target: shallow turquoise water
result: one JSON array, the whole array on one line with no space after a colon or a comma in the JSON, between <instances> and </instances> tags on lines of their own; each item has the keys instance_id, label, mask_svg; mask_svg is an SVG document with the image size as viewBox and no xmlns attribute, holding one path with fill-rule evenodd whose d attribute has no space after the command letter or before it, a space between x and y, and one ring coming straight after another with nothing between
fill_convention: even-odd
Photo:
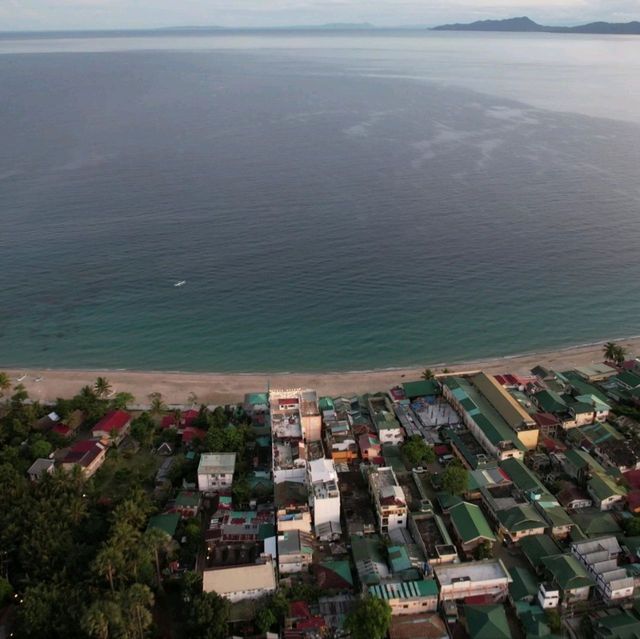
<instances>
[{"instance_id":1,"label":"shallow turquoise water","mask_svg":"<svg viewBox=\"0 0 640 639\"><path fill-rule=\"evenodd\" d=\"M346 370L459 360L557 347L639 332L640 212L640 39L580 38L576 36L469 38L398 34L390 38L366 34L312 36L232 34L186 45L160 39L138 51L129 40L38 43L39 53L19 53L33 44L0 41L0 257L0 363L8 365L238 371ZM587 86L598 93L590 104L581 93Z\"/></svg>"}]
</instances>

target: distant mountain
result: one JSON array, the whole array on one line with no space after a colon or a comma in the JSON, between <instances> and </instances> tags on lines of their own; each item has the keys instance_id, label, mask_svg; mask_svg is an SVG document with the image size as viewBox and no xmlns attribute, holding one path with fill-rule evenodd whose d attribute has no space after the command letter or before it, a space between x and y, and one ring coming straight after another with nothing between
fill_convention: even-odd
<instances>
[{"instance_id":1,"label":"distant mountain","mask_svg":"<svg viewBox=\"0 0 640 639\"><path fill-rule=\"evenodd\" d=\"M640 22L634 21L627 23L619 23L597 22L571 27L560 27L540 25L525 16L501 20L485 20L464 24L450 24L434 27L433 30L450 31L480 31L503 32L531 32L564 33L607 34L617 34L640 35Z\"/></svg>"}]
</instances>

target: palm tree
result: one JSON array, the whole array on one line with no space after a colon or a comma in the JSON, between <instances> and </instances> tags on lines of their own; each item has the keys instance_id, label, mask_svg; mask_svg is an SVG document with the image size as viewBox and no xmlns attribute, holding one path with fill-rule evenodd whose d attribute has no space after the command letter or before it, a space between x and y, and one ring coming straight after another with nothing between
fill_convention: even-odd
<instances>
[{"instance_id":1,"label":"palm tree","mask_svg":"<svg viewBox=\"0 0 640 639\"><path fill-rule=\"evenodd\" d=\"M124 562L124 557L121 551L113 545L105 545L97 555L94 561L94 570L99 575L107 578L111 591L115 591L114 582L118 569Z\"/></svg>"},{"instance_id":2,"label":"palm tree","mask_svg":"<svg viewBox=\"0 0 640 639\"><path fill-rule=\"evenodd\" d=\"M114 409L126 409L127 405L128 405L134 402L135 398L131 393L124 391L116 394L114 398L111 400L111 404Z\"/></svg>"},{"instance_id":3,"label":"palm tree","mask_svg":"<svg viewBox=\"0 0 640 639\"><path fill-rule=\"evenodd\" d=\"M4 396L5 391L9 390L11 387L11 382L9 376L4 372L0 372L0 397Z\"/></svg>"},{"instance_id":4,"label":"palm tree","mask_svg":"<svg viewBox=\"0 0 640 639\"><path fill-rule=\"evenodd\" d=\"M616 354L618 347L614 342L607 342L603 347L603 352L606 360L611 361L615 361Z\"/></svg>"},{"instance_id":5,"label":"palm tree","mask_svg":"<svg viewBox=\"0 0 640 639\"><path fill-rule=\"evenodd\" d=\"M103 377L98 377L94 385L94 388L97 396L101 398L108 396L112 389L112 387L107 378Z\"/></svg>"},{"instance_id":6,"label":"palm tree","mask_svg":"<svg viewBox=\"0 0 640 639\"><path fill-rule=\"evenodd\" d=\"M625 361L626 355L626 350L624 347L620 346L616 346L614 354L613 360L616 364L620 365Z\"/></svg>"},{"instance_id":7,"label":"palm tree","mask_svg":"<svg viewBox=\"0 0 640 639\"><path fill-rule=\"evenodd\" d=\"M166 410L166 406L163 401L162 394L158 392L154 392L148 396L151 401L150 407L149 411L151 415L158 416Z\"/></svg>"},{"instance_id":8,"label":"palm tree","mask_svg":"<svg viewBox=\"0 0 640 639\"><path fill-rule=\"evenodd\" d=\"M149 587L139 583L134 583L131 587L120 595L123 610L126 611L130 626L128 627L130 631L129 636L143 638L151 625L153 618L150 610L154 603L154 596Z\"/></svg>"},{"instance_id":9,"label":"palm tree","mask_svg":"<svg viewBox=\"0 0 640 639\"><path fill-rule=\"evenodd\" d=\"M178 408L177 408L173 410L173 418L176 429L180 430L181 427L183 422L182 411Z\"/></svg>"},{"instance_id":10,"label":"palm tree","mask_svg":"<svg viewBox=\"0 0 640 639\"><path fill-rule=\"evenodd\" d=\"M434 374L432 370L428 368L423 371L423 372L421 376L423 380L431 380L434 378Z\"/></svg>"}]
</instances>

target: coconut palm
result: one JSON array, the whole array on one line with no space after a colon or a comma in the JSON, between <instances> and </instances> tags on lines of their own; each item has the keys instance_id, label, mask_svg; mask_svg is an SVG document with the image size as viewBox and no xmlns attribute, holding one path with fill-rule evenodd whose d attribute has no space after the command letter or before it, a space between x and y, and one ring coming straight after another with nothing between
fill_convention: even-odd
<instances>
[{"instance_id":1,"label":"coconut palm","mask_svg":"<svg viewBox=\"0 0 640 639\"><path fill-rule=\"evenodd\" d=\"M8 375L4 372L0 372L0 397L4 396L4 393L11 388L11 381Z\"/></svg>"},{"instance_id":2,"label":"coconut palm","mask_svg":"<svg viewBox=\"0 0 640 639\"><path fill-rule=\"evenodd\" d=\"M618 347L614 342L607 342L603 347L603 352L606 360L611 361L615 361L615 359Z\"/></svg>"},{"instance_id":3,"label":"coconut palm","mask_svg":"<svg viewBox=\"0 0 640 639\"><path fill-rule=\"evenodd\" d=\"M151 401L149 413L153 415L157 416L164 412L167 407L163 400L161 393L157 392L153 392L148 396Z\"/></svg>"},{"instance_id":4,"label":"coconut palm","mask_svg":"<svg viewBox=\"0 0 640 639\"><path fill-rule=\"evenodd\" d=\"M98 397L103 398L109 395L112 389L112 387L107 378L103 377L98 377L94 385L95 392Z\"/></svg>"},{"instance_id":5,"label":"coconut palm","mask_svg":"<svg viewBox=\"0 0 640 639\"><path fill-rule=\"evenodd\" d=\"M432 370L428 368L423 371L423 372L421 376L423 380L431 380L434 378L434 374Z\"/></svg>"},{"instance_id":6,"label":"coconut palm","mask_svg":"<svg viewBox=\"0 0 640 639\"><path fill-rule=\"evenodd\" d=\"M616 364L621 365L625 361L627 352L625 348L621 346L616 346L613 356L613 360Z\"/></svg>"},{"instance_id":7,"label":"coconut palm","mask_svg":"<svg viewBox=\"0 0 640 639\"><path fill-rule=\"evenodd\" d=\"M125 409L130 404L134 402L135 398L130 392L123 391L116 394L114 398L111 400L111 404L114 409Z\"/></svg>"}]
</instances>

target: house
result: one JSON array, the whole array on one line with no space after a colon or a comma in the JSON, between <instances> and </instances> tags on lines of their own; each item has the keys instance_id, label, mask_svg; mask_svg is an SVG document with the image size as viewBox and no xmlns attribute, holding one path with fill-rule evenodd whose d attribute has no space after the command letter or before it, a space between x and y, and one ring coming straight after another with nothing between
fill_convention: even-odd
<instances>
[{"instance_id":1,"label":"house","mask_svg":"<svg viewBox=\"0 0 640 639\"><path fill-rule=\"evenodd\" d=\"M538 589L538 585L536 577L528 569L516 566L509 569L509 571L512 581L509 586L509 599L514 607L521 603L533 604L536 599Z\"/></svg>"},{"instance_id":2,"label":"house","mask_svg":"<svg viewBox=\"0 0 640 639\"><path fill-rule=\"evenodd\" d=\"M497 518L499 525L499 533L501 537L506 538L513 542L517 542L527 536L543 534L547 525L545 521L531 504L524 504L516 505L497 512Z\"/></svg>"},{"instance_id":3,"label":"house","mask_svg":"<svg viewBox=\"0 0 640 639\"><path fill-rule=\"evenodd\" d=\"M560 591L560 602L566 604L578 601L586 601L589 597L590 591L594 583L580 562L573 555L563 554L558 554L548 557L544 557L542 561L550 583L551 589L546 582L541 583L538 597L541 607L546 608L550 607L548 599L555 599L555 592Z\"/></svg>"},{"instance_id":4,"label":"house","mask_svg":"<svg viewBox=\"0 0 640 639\"><path fill-rule=\"evenodd\" d=\"M587 491L593 500L595 506L603 511L612 509L618 505L622 505L625 501L626 491L623 487L619 486L612 478L605 474L595 473L587 482Z\"/></svg>"},{"instance_id":5,"label":"house","mask_svg":"<svg viewBox=\"0 0 640 639\"><path fill-rule=\"evenodd\" d=\"M600 613L592 620L593 639L635 639L640 636L640 622L637 617L627 611L617 609L609 610L605 613Z\"/></svg>"},{"instance_id":6,"label":"house","mask_svg":"<svg viewBox=\"0 0 640 639\"><path fill-rule=\"evenodd\" d=\"M489 525L480 508L476 505L466 502L461 502L449 510L449 514L454 534L463 552L468 555L472 554L477 548L485 543L493 544L496 539Z\"/></svg>"},{"instance_id":7,"label":"house","mask_svg":"<svg viewBox=\"0 0 640 639\"><path fill-rule=\"evenodd\" d=\"M147 528L148 531L154 529L163 532L167 537L171 538L175 535L180 519L180 515L177 513L161 513L150 518Z\"/></svg>"},{"instance_id":8,"label":"house","mask_svg":"<svg viewBox=\"0 0 640 639\"><path fill-rule=\"evenodd\" d=\"M378 584L389 576L389 570L382 553L383 545L382 541L379 536L375 535L364 537L356 535L350 536L351 551L360 582L364 586L368 586Z\"/></svg>"},{"instance_id":9,"label":"house","mask_svg":"<svg viewBox=\"0 0 640 639\"><path fill-rule=\"evenodd\" d=\"M278 535L277 539L278 567L280 575L303 572L308 572L310 566L313 558L313 537L308 533L302 532L298 530L291 530Z\"/></svg>"},{"instance_id":10,"label":"house","mask_svg":"<svg viewBox=\"0 0 640 639\"><path fill-rule=\"evenodd\" d=\"M351 573L350 564L348 560L332 559L326 559L314 564L314 570L316 578L316 583L319 588L323 590L352 590L354 585L353 577Z\"/></svg>"},{"instance_id":11,"label":"house","mask_svg":"<svg viewBox=\"0 0 640 639\"><path fill-rule=\"evenodd\" d=\"M629 440L617 440L612 438L601 443L596 447L596 453L603 463L613 468L622 473L639 469L640 467L640 459L634 447Z\"/></svg>"},{"instance_id":12,"label":"house","mask_svg":"<svg viewBox=\"0 0 640 639\"><path fill-rule=\"evenodd\" d=\"M323 635L326 630L327 622L325 618L321 615L314 615L311 611L309 605L306 601L298 600L290 602L288 614L285 620L285 627L283 635L284 639L314 639ZM274 639L279 635L275 634L267 633L267 639Z\"/></svg>"},{"instance_id":13,"label":"house","mask_svg":"<svg viewBox=\"0 0 640 639\"><path fill-rule=\"evenodd\" d=\"M368 476L371 495L373 499L378 520L379 531L386 533L396 528L406 528L408 511L405 495L396 477L395 473L391 467L386 466L375 469L371 469Z\"/></svg>"},{"instance_id":14,"label":"house","mask_svg":"<svg viewBox=\"0 0 640 639\"><path fill-rule=\"evenodd\" d=\"M377 436L370 433L363 433L358 438L358 445L362 459L365 461L370 461L381 456L381 443Z\"/></svg>"},{"instance_id":15,"label":"house","mask_svg":"<svg viewBox=\"0 0 640 639\"><path fill-rule=\"evenodd\" d=\"M325 422L325 435L326 449L335 463L349 463L357 459L358 451L357 446L347 419L343 420L332 419Z\"/></svg>"},{"instance_id":16,"label":"house","mask_svg":"<svg viewBox=\"0 0 640 639\"><path fill-rule=\"evenodd\" d=\"M597 590L602 598L607 602L630 598L634 593L634 578L629 576L626 570L618 565L618 559L622 554L622 549L615 536L609 536L573 543L571 547L571 552L587 570L589 574L595 581Z\"/></svg>"},{"instance_id":17,"label":"house","mask_svg":"<svg viewBox=\"0 0 640 639\"><path fill-rule=\"evenodd\" d=\"M519 545L525 557L536 573L542 572L544 567L543 560L546 557L556 555L560 552L559 545L548 535L544 534L543 535L529 536L522 539Z\"/></svg>"},{"instance_id":18,"label":"house","mask_svg":"<svg viewBox=\"0 0 640 639\"><path fill-rule=\"evenodd\" d=\"M435 613L429 614L416 614L408 616L392 616L389 632L390 639L450 639L444 622L439 614Z\"/></svg>"},{"instance_id":19,"label":"house","mask_svg":"<svg viewBox=\"0 0 640 639\"><path fill-rule=\"evenodd\" d=\"M570 482L564 482L560 490L557 495L557 498L561 506L570 511L591 507L593 503L585 491L582 490Z\"/></svg>"},{"instance_id":20,"label":"house","mask_svg":"<svg viewBox=\"0 0 640 639\"><path fill-rule=\"evenodd\" d=\"M182 518L189 518L197 516L201 502L201 494L196 491L188 491L184 490L179 492L175 499L171 508L172 511L179 513Z\"/></svg>"},{"instance_id":21,"label":"house","mask_svg":"<svg viewBox=\"0 0 640 639\"><path fill-rule=\"evenodd\" d=\"M393 615L409 615L436 611L438 604L438 585L432 578L426 580L387 582L368 587L368 592L371 597L383 599L389 604Z\"/></svg>"},{"instance_id":22,"label":"house","mask_svg":"<svg viewBox=\"0 0 640 639\"><path fill-rule=\"evenodd\" d=\"M493 603L503 602L506 598L511 577L500 559L496 559L452 564L439 565L434 568L434 574L440 588L440 601L461 601L471 597L482 597Z\"/></svg>"},{"instance_id":23,"label":"house","mask_svg":"<svg viewBox=\"0 0 640 639\"><path fill-rule=\"evenodd\" d=\"M432 567L439 564L459 561L458 553L441 516L431 512L426 513L410 513L409 518L409 529L413 538L422 552L428 563Z\"/></svg>"},{"instance_id":24,"label":"house","mask_svg":"<svg viewBox=\"0 0 640 639\"><path fill-rule=\"evenodd\" d=\"M491 605L464 605L464 611L465 623L470 639L511 639L512 635L505 612L504 606L499 604Z\"/></svg>"},{"instance_id":25,"label":"house","mask_svg":"<svg viewBox=\"0 0 640 639\"><path fill-rule=\"evenodd\" d=\"M39 481L46 474L53 474L55 463L54 459L40 458L34 461L27 471L27 475L31 481Z\"/></svg>"},{"instance_id":26,"label":"house","mask_svg":"<svg viewBox=\"0 0 640 639\"><path fill-rule=\"evenodd\" d=\"M272 561L268 561L261 563L203 570L203 592L214 592L228 599L233 603L249 599L255 600L274 593L276 589L276 581L274 567Z\"/></svg>"},{"instance_id":27,"label":"house","mask_svg":"<svg viewBox=\"0 0 640 639\"><path fill-rule=\"evenodd\" d=\"M606 511L601 511L596 508L586 508L571 513L571 517L576 525L577 531L575 529L572 533L573 539L584 539L584 537L595 538L620 533L620 527L610 512ZM582 537L581 535L575 533L582 533Z\"/></svg>"},{"instance_id":28,"label":"house","mask_svg":"<svg viewBox=\"0 0 640 639\"><path fill-rule=\"evenodd\" d=\"M548 504L541 502L534 502L534 506L538 512L546 522L552 536L557 539L564 539L570 535L575 524L565 509L561 506L557 504Z\"/></svg>"},{"instance_id":29,"label":"house","mask_svg":"<svg viewBox=\"0 0 640 639\"><path fill-rule=\"evenodd\" d=\"M581 485L583 485L594 472L605 473L605 469L601 466L593 456L583 450L575 448L571 448L562 453L555 453L554 456L564 472Z\"/></svg>"},{"instance_id":30,"label":"house","mask_svg":"<svg viewBox=\"0 0 640 639\"><path fill-rule=\"evenodd\" d=\"M90 478L105 461L107 452L107 446L96 440L83 440L75 443L69 448L60 460L60 466L66 470L70 470L77 466L80 467L85 477Z\"/></svg>"},{"instance_id":31,"label":"house","mask_svg":"<svg viewBox=\"0 0 640 639\"><path fill-rule=\"evenodd\" d=\"M381 444L389 444L398 445L403 442L405 433L401 425L394 415L393 407L388 397L384 395L370 395L368 401L369 411L375 426Z\"/></svg>"},{"instance_id":32,"label":"house","mask_svg":"<svg viewBox=\"0 0 640 639\"><path fill-rule=\"evenodd\" d=\"M92 437L99 439L105 439L118 445L129 431L132 417L129 413L123 410L116 410L108 413L92 428Z\"/></svg>"},{"instance_id":33,"label":"house","mask_svg":"<svg viewBox=\"0 0 640 639\"><path fill-rule=\"evenodd\" d=\"M308 502L308 495L306 485L298 482L290 481L283 481L274 485L274 490L276 511L277 527L279 532L294 530L299 530L303 532L311 532L312 528L311 513Z\"/></svg>"},{"instance_id":34,"label":"house","mask_svg":"<svg viewBox=\"0 0 640 639\"><path fill-rule=\"evenodd\" d=\"M207 453L201 455L197 471L199 491L206 493L209 492L227 492L231 490L236 460L236 453Z\"/></svg>"}]
</instances>

